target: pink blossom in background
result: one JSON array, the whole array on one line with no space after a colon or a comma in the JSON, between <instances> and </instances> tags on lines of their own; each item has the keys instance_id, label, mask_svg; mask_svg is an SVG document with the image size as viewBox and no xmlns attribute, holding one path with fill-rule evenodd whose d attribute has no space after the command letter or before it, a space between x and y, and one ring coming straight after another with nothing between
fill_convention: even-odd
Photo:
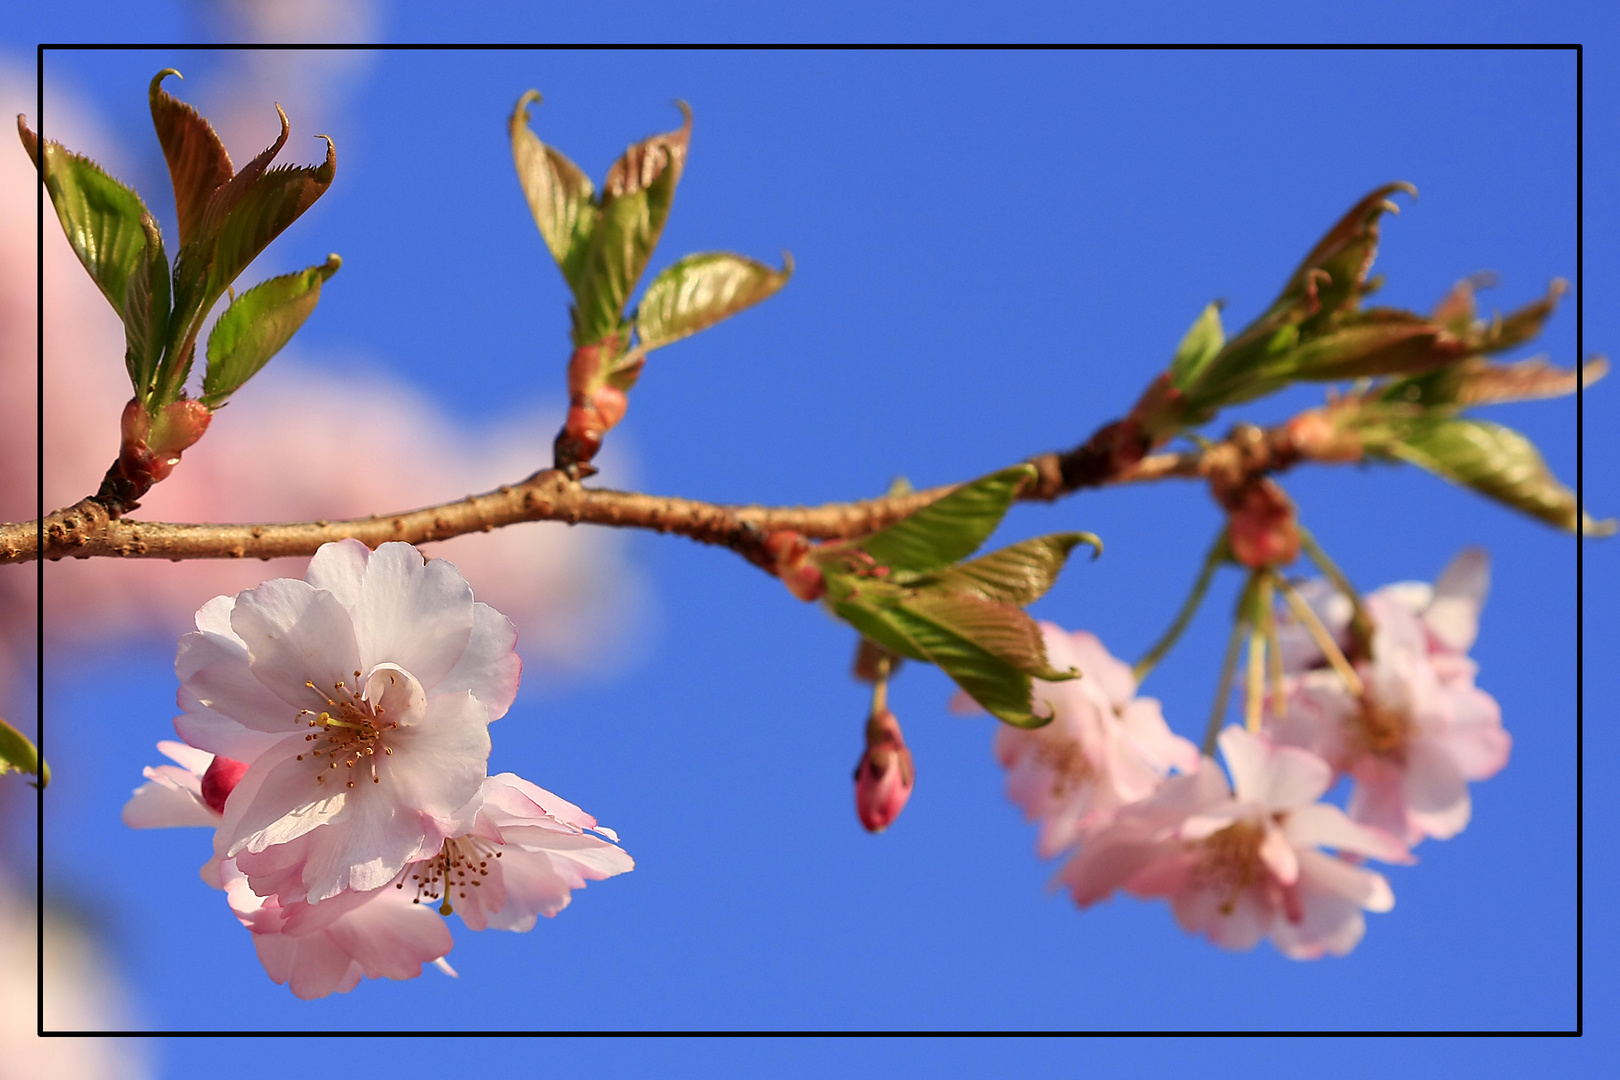
<instances>
[{"instance_id":1,"label":"pink blossom in background","mask_svg":"<svg viewBox=\"0 0 1620 1080\"><path fill-rule=\"evenodd\" d=\"M1040 824L1037 852L1047 859L1076 844L1087 830L1107 822L1120 807L1150 795L1172 767L1187 772L1198 766L1199 754L1193 744L1169 731L1156 699L1135 697L1136 681L1129 666L1112 656L1094 635L1083 631L1069 633L1050 623L1040 624L1049 664L1055 669L1078 668L1082 678L1060 682L1034 681L1034 697L1037 713L1049 705L1055 714L1051 723L1030 731L999 724L995 739L996 757L1008 771L1008 796Z\"/></svg>"},{"instance_id":2,"label":"pink blossom in background","mask_svg":"<svg viewBox=\"0 0 1620 1080\"><path fill-rule=\"evenodd\" d=\"M1348 808L1353 820L1386 829L1413 845L1427 836L1446 840L1462 831L1472 816L1468 782L1487 779L1505 766L1512 746L1494 699L1474 685L1475 663L1465 655L1474 642L1489 578L1488 557L1476 548L1454 558L1433 587L1416 582L1387 586L1365 600L1374 625L1371 661L1356 665L1365 693L1356 698L1297 624L1283 628L1283 654L1289 673L1286 711L1268 722L1268 731L1281 742L1309 748L1355 780ZM1348 599L1314 582L1303 591L1330 631L1344 641L1351 611Z\"/></svg>"},{"instance_id":3,"label":"pink blossom in background","mask_svg":"<svg viewBox=\"0 0 1620 1080\"><path fill-rule=\"evenodd\" d=\"M1228 949L1247 950L1266 936L1280 952L1298 960L1348 954L1366 932L1363 911L1390 911L1394 899L1384 876L1354 864L1348 857L1369 856L1388 862L1410 862L1406 846L1383 831L1354 823L1336 807L1317 801L1332 784L1333 770L1317 756L1297 747L1281 747L1231 726L1218 739L1234 781L1231 789L1215 763L1207 758L1193 773L1169 778L1150 797L1121 809L1111 822L1090 835L1058 875L1083 908L1122 888L1136 896L1169 898L1179 925ZM1337 849L1339 857L1322 851L1321 847Z\"/></svg>"}]
</instances>

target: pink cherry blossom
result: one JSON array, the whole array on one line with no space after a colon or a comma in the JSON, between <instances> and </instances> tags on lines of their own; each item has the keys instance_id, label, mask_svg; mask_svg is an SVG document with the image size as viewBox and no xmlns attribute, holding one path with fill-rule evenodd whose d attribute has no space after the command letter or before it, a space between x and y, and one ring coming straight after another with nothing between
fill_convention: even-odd
<instances>
[{"instance_id":1,"label":"pink cherry blossom","mask_svg":"<svg viewBox=\"0 0 1620 1080\"><path fill-rule=\"evenodd\" d=\"M1166 779L1152 795L1119 811L1111 822L1090 835L1059 875L1083 908L1121 888L1141 897L1167 896L1180 926L1230 949L1249 949L1265 936L1284 954L1302 960L1349 953L1365 933L1364 911L1389 911L1394 899L1384 876L1353 864L1345 856L1369 856L1390 862L1409 862L1406 846L1386 832L1354 823L1339 808L1317 801L1332 784L1332 769L1315 755L1296 747L1276 746L1237 727L1228 727L1218 741L1233 776L1234 793L1213 761L1205 759L1195 772ZM1322 851L1321 847L1337 849L1339 858Z\"/></svg>"},{"instance_id":2,"label":"pink cherry blossom","mask_svg":"<svg viewBox=\"0 0 1620 1080\"><path fill-rule=\"evenodd\" d=\"M1450 838L1464 829L1472 815L1468 782L1490 778L1506 764L1511 746L1496 700L1473 684L1476 665L1465 655L1477 635L1478 616L1489 583L1486 554L1474 548L1457 556L1433 587L1413 582L1387 586L1365 600L1374 628L1371 660L1355 665L1363 690L1358 697L1335 672L1322 667L1322 654L1298 626L1284 627L1283 654L1290 671L1284 713L1268 722L1268 731L1281 742L1309 748L1355 780L1348 807L1353 820L1384 828L1412 845L1427 837ZM1308 587L1307 596L1329 630L1345 642L1350 613L1349 600L1321 586Z\"/></svg>"},{"instance_id":3,"label":"pink cherry blossom","mask_svg":"<svg viewBox=\"0 0 1620 1080\"><path fill-rule=\"evenodd\" d=\"M1008 770L1008 796L1040 824L1038 852L1048 858L1077 843L1087 830L1107 822L1120 807L1150 795L1172 767L1185 771L1196 767L1200 756L1192 744L1170 732L1156 699L1135 697L1136 681L1129 666L1112 656L1094 635L1083 631L1068 633L1051 623L1041 624L1049 664L1056 669L1077 668L1081 678L1062 682L1035 681L1034 696L1038 713L1050 706L1055 718L1042 728L1022 730L1002 724L997 730L995 748L998 759Z\"/></svg>"},{"instance_id":4,"label":"pink cherry blossom","mask_svg":"<svg viewBox=\"0 0 1620 1080\"><path fill-rule=\"evenodd\" d=\"M215 842L217 854L233 859L251 881L265 860L285 871L284 861L266 852L304 837L296 883L275 893L281 904L328 899L345 890L368 891L389 883L406 863L427 857L470 826L489 751L488 723L504 714L515 696L520 671L511 624L487 605L475 603L466 581L448 561L426 560L411 546L392 542L372 553L357 541L345 540L319 549L304 580L276 579L234 597L217 597L197 613L198 631L182 638L175 666L182 682L177 730L190 745L250 764L227 807Z\"/></svg>"},{"instance_id":5,"label":"pink cherry blossom","mask_svg":"<svg viewBox=\"0 0 1620 1080\"><path fill-rule=\"evenodd\" d=\"M258 896L232 859L218 864L219 886L224 889L233 912L253 934L254 947L271 980L288 986L299 998L312 999L350 990L363 978L409 979L420 975L423 963L434 963L449 971L442 958L452 949L452 939L444 920L431 910L412 903L394 889L383 888L367 892L346 891L317 905L300 903L285 907L275 898Z\"/></svg>"}]
</instances>

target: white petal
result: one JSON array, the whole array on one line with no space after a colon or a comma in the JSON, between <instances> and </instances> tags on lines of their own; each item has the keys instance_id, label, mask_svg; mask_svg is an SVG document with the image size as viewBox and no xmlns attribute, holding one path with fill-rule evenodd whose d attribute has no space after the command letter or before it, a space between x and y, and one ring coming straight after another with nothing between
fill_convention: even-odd
<instances>
[{"instance_id":1,"label":"white petal","mask_svg":"<svg viewBox=\"0 0 1620 1080\"><path fill-rule=\"evenodd\" d=\"M231 625L250 651L252 673L295 711L302 708L323 709L333 685L350 681L360 662L351 617L332 593L317 590L297 579L274 579L238 596ZM318 689L309 689L307 682L313 682Z\"/></svg>"},{"instance_id":2,"label":"white petal","mask_svg":"<svg viewBox=\"0 0 1620 1080\"><path fill-rule=\"evenodd\" d=\"M1396 837L1381 829L1356 824L1341 809L1328 804L1318 803L1290 812L1285 818L1283 828L1291 843L1298 848L1328 847L1336 850L1374 857L1386 862L1403 863L1412 861L1405 845Z\"/></svg>"},{"instance_id":3,"label":"white petal","mask_svg":"<svg viewBox=\"0 0 1620 1080\"><path fill-rule=\"evenodd\" d=\"M1465 779L1449 754L1425 740L1417 740L1408 748L1406 777L1402 790L1406 800L1409 817L1429 835L1439 839L1448 839L1461 832L1471 818L1471 802Z\"/></svg>"},{"instance_id":4,"label":"white petal","mask_svg":"<svg viewBox=\"0 0 1620 1080\"><path fill-rule=\"evenodd\" d=\"M287 731L268 732L245 727L234 719L202 706L183 686L180 692L180 703L186 711L173 721L176 731L186 743L208 753L211 758L215 753L239 761L251 762L267 749L287 736ZM291 712L281 703L285 712Z\"/></svg>"},{"instance_id":5,"label":"white petal","mask_svg":"<svg viewBox=\"0 0 1620 1080\"><path fill-rule=\"evenodd\" d=\"M486 775L490 746L487 709L468 692L456 695L430 698L423 722L388 733L386 740L394 753L373 758L381 784L401 805L441 819L460 823L454 834L465 831L473 823L461 813L479 792Z\"/></svg>"},{"instance_id":6,"label":"white petal","mask_svg":"<svg viewBox=\"0 0 1620 1080\"><path fill-rule=\"evenodd\" d=\"M1222 730L1217 740L1229 770L1237 799L1244 802L1260 802L1267 788L1267 743L1234 724Z\"/></svg>"},{"instance_id":7,"label":"white petal","mask_svg":"<svg viewBox=\"0 0 1620 1080\"><path fill-rule=\"evenodd\" d=\"M1460 553L1445 569L1435 584L1434 597L1422 616L1430 631L1440 642L1458 653L1467 653L1477 637L1479 615L1489 590L1490 578L1489 555L1481 548L1469 548Z\"/></svg>"},{"instance_id":8,"label":"white petal","mask_svg":"<svg viewBox=\"0 0 1620 1080\"><path fill-rule=\"evenodd\" d=\"M1377 872L1354 866L1340 859L1313 851L1300 851L1301 885L1313 892L1343 898L1368 911L1385 912L1393 909L1394 899L1386 879Z\"/></svg>"},{"instance_id":9,"label":"white petal","mask_svg":"<svg viewBox=\"0 0 1620 1080\"><path fill-rule=\"evenodd\" d=\"M1299 877L1299 865L1294 848L1283 830L1275 827L1268 827L1259 849L1258 855L1279 883L1286 886L1294 884Z\"/></svg>"},{"instance_id":10,"label":"white petal","mask_svg":"<svg viewBox=\"0 0 1620 1080\"><path fill-rule=\"evenodd\" d=\"M330 788L315 778L323 773L316 761L294 759L294 745L303 741L296 736L256 760L239 783L228 806L232 812L226 823L233 826L228 833L224 854L233 857L244 851L260 852L273 845L286 843L336 818L345 808L347 795L335 782ZM336 777L337 770L325 770Z\"/></svg>"},{"instance_id":11,"label":"white petal","mask_svg":"<svg viewBox=\"0 0 1620 1080\"><path fill-rule=\"evenodd\" d=\"M285 733L297 726L296 709L270 689L252 672L249 652L234 633L228 636L209 631L185 634L180 640L174 668L184 688L200 703L248 728Z\"/></svg>"},{"instance_id":12,"label":"white petal","mask_svg":"<svg viewBox=\"0 0 1620 1080\"><path fill-rule=\"evenodd\" d=\"M395 663L414 674L431 693L467 649L474 623L472 590L457 569L444 559L425 560L413 546L401 543L386 543L373 552L360 585L360 595L354 610L354 630L364 671L383 663Z\"/></svg>"},{"instance_id":13,"label":"white petal","mask_svg":"<svg viewBox=\"0 0 1620 1080\"><path fill-rule=\"evenodd\" d=\"M492 721L503 717L516 697L523 665L515 650L517 632L510 620L484 603L475 603L472 633L466 647L457 663L434 688L435 695L470 691L487 707Z\"/></svg>"},{"instance_id":14,"label":"white petal","mask_svg":"<svg viewBox=\"0 0 1620 1080\"><path fill-rule=\"evenodd\" d=\"M322 545L312 558L305 575L305 580L315 588L331 592L348 611L353 612L360 599L360 585L371 556L370 550L360 540L346 538L339 541Z\"/></svg>"}]
</instances>

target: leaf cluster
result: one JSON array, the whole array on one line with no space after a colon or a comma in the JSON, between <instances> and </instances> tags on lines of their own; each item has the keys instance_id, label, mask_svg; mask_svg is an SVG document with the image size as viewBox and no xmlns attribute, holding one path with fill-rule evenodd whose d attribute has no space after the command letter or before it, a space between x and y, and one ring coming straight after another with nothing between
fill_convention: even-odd
<instances>
[{"instance_id":1,"label":"leaf cluster","mask_svg":"<svg viewBox=\"0 0 1620 1080\"><path fill-rule=\"evenodd\" d=\"M893 525L852 543L826 546L815 555L827 582L827 599L833 611L871 641L899 655L936 664L994 716L1018 727L1037 727L1051 720L1050 712L1040 716L1032 680L1058 681L1079 676L1077 672L1053 670L1047 659L1039 627L1022 608L1048 591L1074 547L1085 542L1100 552L1100 541L1089 533L1067 532L1034 538L970 560L1001 521L1018 492L1035 478L1034 468L1026 464L997 472L964 486Z\"/></svg>"},{"instance_id":2,"label":"leaf cluster","mask_svg":"<svg viewBox=\"0 0 1620 1080\"><path fill-rule=\"evenodd\" d=\"M171 268L158 223L135 191L110 176L96 163L49 140L43 146L19 115L19 135L43 178L71 247L125 325L126 366L136 398L150 415L183 398L199 335L211 311L253 259L326 191L335 176L335 150L327 137L325 161L315 166L270 166L289 138L290 124L278 105L281 132L273 144L238 172L208 120L163 90L163 79L177 71L165 68L149 84L149 105L175 193L179 249ZM209 336L201 402L210 409L222 404L281 348L314 309L322 284L340 267L335 254L323 264L267 281L232 299Z\"/></svg>"}]
</instances>

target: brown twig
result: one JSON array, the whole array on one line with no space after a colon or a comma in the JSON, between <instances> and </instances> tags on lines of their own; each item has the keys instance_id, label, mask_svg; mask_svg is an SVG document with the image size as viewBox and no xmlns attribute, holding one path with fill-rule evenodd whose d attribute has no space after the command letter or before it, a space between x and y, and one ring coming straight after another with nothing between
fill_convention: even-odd
<instances>
[{"instance_id":1,"label":"brown twig","mask_svg":"<svg viewBox=\"0 0 1620 1080\"><path fill-rule=\"evenodd\" d=\"M184 560L202 558L269 558L312 555L322 544L351 536L373 547L393 539L418 544L527 521L545 520L644 529L686 536L699 542L727 547L763 567L772 564L762 545L768 533L788 529L813 539L850 539L886 527L955 489L955 484L867 500L810 507L734 506L680 498L584 487L555 469L546 469L515 485L424 509L355 519L265 524L175 524L114 518L94 496L50 515L44 521L44 551L46 559L108 557ZM1264 432L1250 426L1239 427L1227 440L1200 451L1149 455L1117 453L1116 425L1108 425L1086 443L1065 454L1047 453L1032 459L1038 478L1020 494L1021 499L1050 501L1079 489L1232 471L1269 471L1288 467L1303 457L1284 426ZM0 523L0 564L30 561L37 557L38 523Z\"/></svg>"}]
</instances>

